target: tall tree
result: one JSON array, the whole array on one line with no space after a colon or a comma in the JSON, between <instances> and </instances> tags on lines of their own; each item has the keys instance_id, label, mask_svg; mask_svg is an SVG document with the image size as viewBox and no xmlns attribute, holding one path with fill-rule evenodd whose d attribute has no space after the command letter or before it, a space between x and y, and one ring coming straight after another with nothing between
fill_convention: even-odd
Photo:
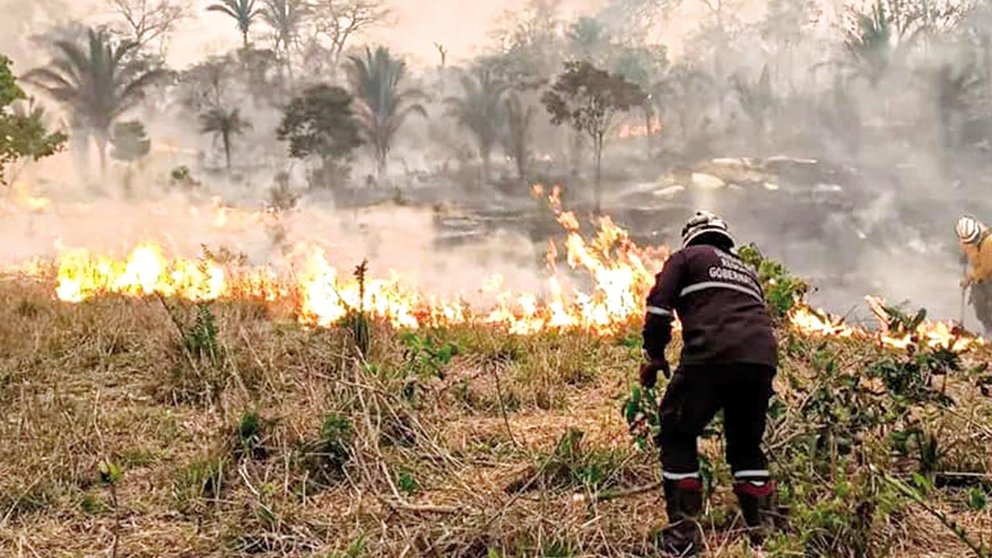
<instances>
[{"instance_id":1,"label":"tall tree","mask_svg":"<svg viewBox=\"0 0 992 558\"><path fill-rule=\"evenodd\" d=\"M314 35L312 43L317 44L324 40L330 44L329 52L332 73L336 72L349 41L358 33L385 22L391 12L383 0L313 0L309 5L312 18Z\"/></svg>"},{"instance_id":2,"label":"tall tree","mask_svg":"<svg viewBox=\"0 0 992 558\"><path fill-rule=\"evenodd\" d=\"M872 88L877 86L890 68L897 45L895 37L898 32L884 4L877 1L868 12L855 12L851 14L851 21L846 29L843 46L847 57L846 64L857 75L868 81Z\"/></svg>"},{"instance_id":3,"label":"tall tree","mask_svg":"<svg viewBox=\"0 0 992 558\"><path fill-rule=\"evenodd\" d=\"M236 72L240 69L231 56L213 56L181 72L178 77L177 99L187 108L195 113L201 113L214 107L224 105L228 100Z\"/></svg>"},{"instance_id":4,"label":"tall tree","mask_svg":"<svg viewBox=\"0 0 992 558\"><path fill-rule=\"evenodd\" d=\"M357 121L353 112L351 95L341 87L319 84L308 88L298 97L292 100L285 110L282 121L277 131L278 140L289 142L289 153L291 157L304 160L317 157L321 164L317 172L311 175L311 184L323 187L336 186L347 173L347 168L341 165L362 142Z\"/></svg>"},{"instance_id":5,"label":"tall tree","mask_svg":"<svg viewBox=\"0 0 992 558\"><path fill-rule=\"evenodd\" d=\"M579 133L584 133L592 140L596 161L594 188L596 213L601 213L601 163L606 136L617 114L644 105L646 96L639 86L619 76L597 68L587 62L568 62L564 73L558 76L551 88L542 95L542 100L555 125L568 124Z\"/></svg>"},{"instance_id":6,"label":"tall tree","mask_svg":"<svg viewBox=\"0 0 992 558\"><path fill-rule=\"evenodd\" d=\"M650 33L664 24L663 19L679 4L679 0L607 0L597 17L605 26L610 33L617 35L621 34L630 38L633 43L645 43Z\"/></svg>"},{"instance_id":7,"label":"tall tree","mask_svg":"<svg viewBox=\"0 0 992 558\"><path fill-rule=\"evenodd\" d=\"M133 164L148 155L150 151L151 143L144 126L140 121L130 121L128 122L120 122L115 125L110 140L112 147L111 156L116 159L126 164L127 168L124 179L124 191L129 196L132 190Z\"/></svg>"},{"instance_id":8,"label":"tall tree","mask_svg":"<svg viewBox=\"0 0 992 558\"><path fill-rule=\"evenodd\" d=\"M761 37L763 47L769 52L767 57L773 85L779 90L792 90L795 86L794 81L796 72L794 66L795 60L802 60L803 48L816 48L811 41L803 41L811 35L811 28L820 18L821 10L816 0L769 0L767 13L763 19L755 25L757 35Z\"/></svg>"},{"instance_id":9,"label":"tall tree","mask_svg":"<svg viewBox=\"0 0 992 558\"><path fill-rule=\"evenodd\" d=\"M492 149L499 139L504 117L503 110L503 98L506 86L494 78L492 72L483 68L478 68L471 74L462 74L459 79L464 92L461 97L449 97L444 101L448 108L448 115L454 118L458 124L466 129L475 137L479 154L483 164L483 180L488 181L490 177Z\"/></svg>"},{"instance_id":10,"label":"tall tree","mask_svg":"<svg viewBox=\"0 0 992 558\"><path fill-rule=\"evenodd\" d=\"M508 26L497 32L497 38L502 47L496 61L500 67L496 75L508 80L514 88L520 88L520 84L525 84L529 87L540 87L560 68L568 46L565 41L566 35L561 31L566 25L560 13L561 0L529 0L522 9L507 14Z\"/></svg>"},{"instance_id":11,"label":"tall tree","mask_svg":"<svg viewBox=\"0 0 992 558\"><path fill-rule=\"evenodd\" d=\"M380 46L374 52L367 48L364 57L352 56L347 70L352 89L356 96L358 112L366 140L373 150L377 173L381 177L385 174L388 154L394 137L409 114L418 114L426 118L428 113L418 101L426 99L426 94L416 88L404 88L402 83L406 70L405 62L401 59L393 57L387 49Z\"/></svg>"},{"instance_id":12,"label":"tall tree","mask_svg":"<svg viewBox=\"0 0 992 558\"><path fill-rule=\"evenodd\" d=\"M275 50L283 53L286 65L292 73L291 57L292 49L298 43L300 28L304 21L307 11L307 7L303 0L265 0L265 6L262 13L262 17L275 33Z\"/></svg>"},{"instance_id":13,"label":"tall tree","mask_svg":"<svg viewBox=\"0 0 992 558\"><path fill-rule=\"evenodd\" d=\"M137 43L139 48L145 49L158 40L160 53L164 50L167 37L171 34L180 23L190 15L188 2L184 0L177 2L173 0L108 0L109 4L123 21L126 27L126 32L133 41Z\"/></svg>"},{"instance_id":14,"label":"tall tree","mask_svg":"<svg viewBox=\"0 0 992 558\"><path fill-rule=\"evenodd\" d=\"M512 93L505 99L506 123L506 129L504 137L504 146L506 151L515 162L518 178L522 181L527 177L531 155L532 126L535 113L535 107L527 103L516 93Z\"/></svg>"},{"instance_id":15,"label":"tall tree","mask_svg":"<svg viewBox=\"0 0 992 558\"><path fill-rule=\"evenodd\" d=\"M583 60L592 63L598 63L608 55L611 44L610 38L603 24L596 18L586 16L578 19L572 26L568 33L571 49L579 60Z\"/></svg>"},{"instance_id":16,"label":"tall tree","mask_svg":"<svg viewBox=\"0 0 992 558\"><path fill-rule=\"evenodd\" d=\"M951 168L950 155L957 149L960 137L959 127L966 118L969 107L978 105L974 101L981 96L984 83L979 69L972 63L957 65L944 61L935 67L921 73L929 82L939 123L941 147L940 161L945 172L949 175Z\"/></svg>"},{"instance_id":17,"label":"tall tree","mask_svg":"<svg viewBox=\"0 0 992 558\"><path fill-rule=\"evenodd\" d=\"M663 79L668 69L667 51L665 47L660 45L653 46L618 47L613 54L612 67L613 72L636 84L646 93L653 92L654 85ZM653 132L657 127L655 107L651 94L645 95L642 110L644 121L646 154L650 157L652 148Z\"/></svg>"},{"instance_id":18,"label":"tall tree","mask_svg":"<svg viewBox=\"0 0 992 558\"><path fill-rule=\"evenodd\" d=\"M741 108L751 121L755 129L758 147L763 149L767 133L767 125L769 116L775 105L775 98L772 90L769 67L765 66L757 80L751 81L740 75L735 76L733 81Z\"/></svg>"},{"instance_id":19,"label":"tall tree","mask_svg":"<svg viewBox=\"0 0 992 558\"><path fill-rule=\"evenodd\" d=\"M256 0L223 0L219 3L215 3L207 7L207 11L213 11L222 13L227 15L235 20L243 38L243 46L247 48L249 45L249 35L252 25L257 17L263 14L262 9L256 7Z\"/></svg>"},{"instance_id":20,"label":"tall tree","mask_svg":"<svg viewBox=\"0 0 992 558\"><path fill-rule=\"evenodd\" d=\"M956 26L963 12L956 5L935 6L928 2L907 2L903 0L875 0L866 10L852 9L848 12L843 44L846 56L845 65L852 70L856 76L866 79L872 88L876 88L891 68L905 60L911 48L919 42Z\"/></svg>"},{"instance_id":21,"label":"tall tree","mask_svg":"<svg viewBox=\"0 0 992 558\"><path fill-rule=\"evenodd\" d=\"M49 132L44 125L43 112L39 107L25 111L17 111L13 109L15 103L26 99L25 93L19 86L10 68L11 62L6 56L0 55L0 184L7 184L7 167L23 159L37 160L51 155L62 149L67 138L62 132Z\"/></svg>"},{"instance_id":22,"label":"tall tree","mask_svg":"<svg viewBox=\"0 0 992 558\"><path fill-rule=\"evenodd\" d=\"M231 169L232 141L233 136L240 135L252 128L251 123L241 117L239 109L226 110L216 107L200 116L200 131L204 134L213 134L215 139L220 139L224 148L226 167Z\"/></svg>"},{"instance_id":23,"label":"tall tree","mask_svg":"<svg viewBox=\"0 0 992 558\"><path fill-rule=\"evenodd\" d=\"M715 90L712 77L683 62L673 66L651 87L652 103L659 117L664 119L670 107L678 107L674 112L682 142L688 143L691 130L697 128L694 121L704 112Z\"/></svg>"},{"instance_id":24,"label":"tall tree","mask_svg":"<svg viewBox=\"0 0 992 558\"><path fill-rule=\"evenodd\" d=\"M115 42L105 32L89 29L85 45L69 41L55 41L56 55L48 67L34 69L24 76L25 81L38 87L65 107L74 123L93 135L100 157L101 170L105 170L110 128L119 117L143 99L146 89L170 73L161 68L151 68L135 57L139 47L132 41Z\"/></svg>"}]
</instances>

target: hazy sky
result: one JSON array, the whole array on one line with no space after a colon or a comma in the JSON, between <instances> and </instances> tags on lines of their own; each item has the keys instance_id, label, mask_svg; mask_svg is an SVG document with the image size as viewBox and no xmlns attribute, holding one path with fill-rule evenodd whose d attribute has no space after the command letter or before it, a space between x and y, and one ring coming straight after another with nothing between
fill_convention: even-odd
<instances>
[{"instance_id":1,"label":"hazy sky","mask_svg":"<svg viewBox=\"0 0 992 558\"><path fill-rule=\"evenodd\" d=\"M436 64L438 55L433 43L442 43L449 51L449 60L456 62L472 57L491 44L493 30L503 25L508 15L515 16L529 0L386 0L393 11L391 24L380 27L357 39L353 44L368 42L382 43L409 55L413 64ZM40 30L52 20L80 20L89 24L107 23L115 18L107 0L0 0L0 52L10 53L25 66L43 63L46 54L27 48L26 38L18 35L22 23L29 15L35 18L31 29ZM233 21L222 14L205 11L214 0L176 0L191 3L194 17L177 32L171 43L169 64L179 69L212 54L220 54L240 46L240 36ZM667 44L670 53L678 55L678 40L694 30L705 13L702 2L684 1L678 14L674 14L656 36ZM566 17L596 13L608 0L561 0L562 13ZM738 16L742 10L752 16L763 12L766 0L736 0ZM842 0L820 0L820 4L825 7L844 2ZM47 22L36 20L45 12L49 13Z\"/></svg>"},{"instance_id":2,"label":"hazy sky","mask_svg":"<svg viewBox=\"0 0 992 558\"><path fill-rule=\"evenodd\" d=\"M444 45L449 50L449 59L454 61L472 56L491 41L491 30L498 26L505 14L520 10L528 0L387 0L393 11L392 24L371 31L368 35L357 40L356 44L366 41L380 42L411 55L416 63L436 63L435 41ZM233 21L224 15L205 11L214 0L192 0L194 19L186 23L172 40L169 64L179 68L211 54L219 54L240 46L240 36ZM0 50L30 56L30 51L12 46L12 41L23 41L24 37L10 34L12 20L25 18L32 11L28 7L32 1L57 6L61 0L0 0L0 33ZM61 2L65 9L50 9L58 17L81 19L87 23L103 23L114 18L106 0L66 0ZM604 0L562 0L562 8L567 15L594 10Z\"/></svg>"},{"instance_id":3,"label":"hazy sky","mask_svg":"<svg viewBox=\"0 0 992 558\"><path fill-rule=\"evenodd\" d=\"M448 49L450 60L470 57L491 41L490 33L499 23L505 14L518 10L526 4L526 0L387 0L393 11L391 25L381 27L370 32L366 39L371 39L410 54L421 63L433 63L437 58L434 42L442 44ZM177 56L182 51L182 56L201 55L203 46L221 51L238 45L239 38L233 24L222 15L204 12L212 0L196 0L197 21L194 28L176 37ZM562 0L563 11L570 13L589 10L600 4L602 0Z\"/></svg>"}]
</instances>

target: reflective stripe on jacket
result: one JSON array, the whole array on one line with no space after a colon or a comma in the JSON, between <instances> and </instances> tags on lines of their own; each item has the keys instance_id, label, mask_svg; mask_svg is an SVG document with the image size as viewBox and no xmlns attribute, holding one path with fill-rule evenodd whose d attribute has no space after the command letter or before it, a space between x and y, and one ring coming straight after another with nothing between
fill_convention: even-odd
<instances>
[{"instance_id":1,"label":"reflective stripe on jacket","mask_svg":"<svg viewBox=\"0 0 992 558\"><path fill-rule=\"evenodd\" d=\"M653 358L663 356L665 347L671 338L671 323L676 315L681 322L683 342L682 364L748 363L777 366L777 344L759 280L753 270L734 255L706 245L688 247L673 254L666 263L648 297L644 333L645 351Z\"/></svg>"}]
</instances>

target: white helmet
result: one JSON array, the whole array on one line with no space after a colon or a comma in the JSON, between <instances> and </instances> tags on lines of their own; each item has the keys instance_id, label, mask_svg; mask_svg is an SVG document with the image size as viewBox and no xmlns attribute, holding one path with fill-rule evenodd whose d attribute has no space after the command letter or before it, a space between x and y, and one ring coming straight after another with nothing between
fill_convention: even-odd
<instances>
[{"instance_id":1,"label":"white helmet","mask_svg":"<svg viewBox=\"0 0 992 558\"><path fill-rule=\"evenodd\" d=\"M681 234L683 243L683 248L689 246L692 241L703 234L714 233L724 236L730 242L732 246L736 244L735 240L729 232L727 224L718 216L712 212L704 210L699 210L686 224L682 230Z\"/></svg>"},{"instance_id":2,"label":"white helmet","mask_svg":"<svg viewBox=\"0 0 992 558\"><path fill-rule=\"evenodd\" d=\"M968 244L977 244L982 238L984 234L985 228L977 219L969 215L965 215L959 219L956 225L956 232L961 243Z\"/></svg>"}]
</instances>

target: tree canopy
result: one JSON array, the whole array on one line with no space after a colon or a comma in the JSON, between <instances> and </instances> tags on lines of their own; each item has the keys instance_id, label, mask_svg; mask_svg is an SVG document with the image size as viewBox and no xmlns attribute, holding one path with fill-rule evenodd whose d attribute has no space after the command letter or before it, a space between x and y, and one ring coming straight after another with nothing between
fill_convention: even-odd
<instances>
[{"instance_id":1,"label":"tree canopy","mask_svg":"<svg viewBox=\"0 0 992 558\"><path fill-rule=\"evenodd\" d=\"M6 184L7 167L21 159L37 160L54 154L63 148L67 138L63 132L51 132L47 130L43 120L44 111L37 107L19 111L14 108L15 103L26 101L27 96L18 84L11 70L11 60L0 54L0 184Z\"/></svg>"},{"instance_id":2,"label":"tree canopy","mask_svg":"<svg viewBox=\"0 0 992 558\"><path fill-rule=\"evenodd\" d=\"M282 121L277 131L278 139L288 142L290 156L297 159L320 158L325 168L331 167L334 163L349 157L354 150L363 144L359 130L359 125L352 107L353 97L342 88L325 84L319 84L308 88L299 96L293 99L285 110Z\"/></svg>"}]
</instances>

